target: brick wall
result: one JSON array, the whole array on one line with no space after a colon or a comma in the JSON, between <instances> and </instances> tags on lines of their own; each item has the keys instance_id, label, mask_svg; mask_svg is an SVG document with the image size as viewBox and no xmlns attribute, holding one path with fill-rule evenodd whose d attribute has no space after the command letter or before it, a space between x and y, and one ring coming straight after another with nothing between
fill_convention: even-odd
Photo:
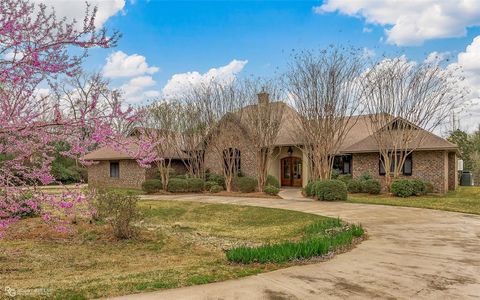
<instances>
[{"instance_id":1,"label":"brick wall","mask_svg":"<svg viewBox=\"0 0 480 300\"><path fill-rule=\"evenodd\" d=\"M449 184L448 153L444 151L417 151L412 153L412 159L413 167L411 176L401 176L402 178L421 179L432 183L436 192L443 193L448 190ZM379 175L379 153L362 153L360 154L353 154L352 162L353 170L352 174L354 178L358 178L363 172L367 171L375 178L379 180L384 184L384 176ZM454 163L457 159L452 157Z\"/></svg>"},{"instance_id":2,"label":"brick wall","mask_svg":"<svg viewBox=\"0 0 480 300\"><path fill-rule=\"evenodd\" d=\"M454 190L457 188L458 184L458 158L455 152L451 152L449 153L448 154L448 189L450 190Z\"/></svg>"},{"instance_id":3,"label":"brick wall","mask_svg":"<svg viewBox=\"0 0 480 300\"><path fill-rule=\"evenodd\" d=\"M119 178L110 178L110 161L101 161L97 164L88 166L88 180L89 186L98 187L134 188L140 189L142 183L146 177L146 169L140 167L135 160L119 160Z\"/></svg>"},{"instance_id":4,"label":"brick wall","mask_svg":"<svg viewBox=\"0 0 480 300\"><path fill-rule=\"evenodd\" d=\"M241 171L245 176L256 177L256 167L255 154L251 151L251 147L248 147L249 143L238 124L230 124L223 127L219 135L210 140L206 150L205 151L205 168L213 173L219 174L223 174L223 154L218 150L226 147L235 148L240 150L241 164Z\"/></svg>"}]
</instances>

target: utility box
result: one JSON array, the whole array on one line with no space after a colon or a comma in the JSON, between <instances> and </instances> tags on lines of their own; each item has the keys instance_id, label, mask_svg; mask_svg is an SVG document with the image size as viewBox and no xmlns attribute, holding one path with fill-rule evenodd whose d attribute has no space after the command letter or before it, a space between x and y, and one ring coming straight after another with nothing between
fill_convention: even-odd
<instances>
[{"instance_id":1,"label":"utility box","mask_svg":"<svg viewBox=\"0 0 480 300\"><path fill-rule=\"evenodd\" d=\"M472 173L469 171L463 171L461 175L460 184L462 186L472 186L474 185L474 181Z\"/></svg>"}]
</instances>

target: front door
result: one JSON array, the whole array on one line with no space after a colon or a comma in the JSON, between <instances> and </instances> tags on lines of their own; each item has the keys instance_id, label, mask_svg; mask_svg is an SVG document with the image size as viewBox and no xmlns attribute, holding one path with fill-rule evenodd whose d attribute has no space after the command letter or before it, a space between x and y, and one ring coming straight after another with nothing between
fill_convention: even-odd
<instances>
[{"instance_id":1,"label":"front door","mask_svg":"<svg viewBox=\"0 0 480 300\"><path fill-rule=\"evenodd\" d=\"M281 159L281 186L287 186L302 187L302 162L301 158L295 157L288 157Z\"/></svg>"}]
</instances>

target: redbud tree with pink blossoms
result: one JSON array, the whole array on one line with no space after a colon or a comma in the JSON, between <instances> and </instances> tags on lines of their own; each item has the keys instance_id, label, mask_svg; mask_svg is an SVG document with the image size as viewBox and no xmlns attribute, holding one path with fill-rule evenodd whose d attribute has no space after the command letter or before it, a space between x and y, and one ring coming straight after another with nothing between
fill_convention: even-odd
<instances>
[{"instance_id":1,"label":"redbud tree with pink blossoms","mask_svg":"<svg viewBox=\"0 0 480 300\"><path fill-rule=\"evenodd\" d=\"M88 199L79 189L67 189L60 195L49 195L44 193L36 186L54 183L54 179L51 173L51 164L54 158L56 143L66 143L69 147L62 155L78 159L95 147L109 146L128 151L127 143L131 142L112 129L112 120L123 118L130 122L141 117L140 113L130 108L122 109L120 103L107 114L95 114L98 102L98 95L92 94L88 105L80 110L80 115L73 118L66 113L49 96L43 96L38 93L39 87L49 85L53 87L60 78L70 77L78 73L89 48L97 47L106 48L114 47L120 35L115 32L108 34L105 28L96 28L95 21L97 9L87 5L85 16L82 23L57 18L53 9L45 6L30 3L26 0L1 0L0 5L0 236L11 223L20 219L24 214L33 212L61 229L74 217L91 213L85 204ZM141 164L147 166L153 159L147 143L138 140L140 150L133 154Z\"/></svg>"}]
</instances>

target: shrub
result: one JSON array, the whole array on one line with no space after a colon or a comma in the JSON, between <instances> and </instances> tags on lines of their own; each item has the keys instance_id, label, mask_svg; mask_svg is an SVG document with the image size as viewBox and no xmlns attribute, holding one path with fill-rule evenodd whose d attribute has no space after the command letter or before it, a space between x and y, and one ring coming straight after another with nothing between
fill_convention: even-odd
<instances>
[{"instance_id":1,"label":"shrub","mask_svg":"<svg viewBox=\"0 0 480 300\"><path fill-rule=\"evenodd\" d=\"M334 168L331 172L331 179L338 179L341 174L339 170L335 169Z\"/></svg>"},{"instance_id":2,"label":"shrub","mask_svg":"<svg viewBox=\"0 0 480 300\"><path fill-rule=\"evenodd\" d=\"M222 186L218 185L214 185L208 190L212 193L216 193L220 192L224 190Z\"/></svg>"},{"instance_id":3,"label":"shrub","mask_svg":"<svg viewBox=\"0 0 480 300\"><path fill-rule=\"evenodd\" d=\"M373 176L367 171L366 171L362 173L359 179L361 181L369 180L373 179Z\"/></svg>"},{"instance_id":4,"label":"shrub","mask_svg":"<svg viewBox=\"0 0 480 300\"><path fill-rule=\"evenodd\" d=\"M310 197L314 196L315 194L314 190L314 186L315 182L311 181L309 181L305 187L304 190L305 196Z\"/></svg>"},{"instance_id":5,"label":"shrub","mask_svg":"<svg viewBox=\"0 0 480 300\"><path fill-rule=\"evenodd\" d=\"M205 181L204 185L204 189L207 191L210 191L211 187L216 186L214 185L218 185L217 182L213 181Z\"/></svg>"},{"instance_id":6,"label":"shrub","mask_svg":"<svg viewBox=\"0 0 480 300\"><path fill-rule=\"evenodd\" d=\"M235 177L233 181L233 187L235 191L239 191L245 193L254 192L257 186L257 180L253 178L249 177Z\"/></svg>"},{"instance_id":7,"label":"shrub","mask_svg":"<svg viewBox=\"0 0 480 300\"><path fill-rule=\"evenodd\" d=\"M187 180L186 178L188 192L199 192L203 191L204 186L204 182L203 179L199 178L188 178Z\"/></svg>"},{"instance_id":8,"label":"shrub","mask_svg":"<svg viewBox=\"0 0 480 300\"><path fill-rule=\"evenodd\" d=\"M268 175L266 179L265 186L272 186L278 188L280 188L280 183L274 176L270 175Z\"/></svg>"},{"instance_id":9,"label":"shrub","mask_svg":"<svg viewBox=\"0 0 480 300\"><path fill-rule=\"evenodd\" d=\"M432 183L425 181L424 180L425 192L427 194L429 194L434 192L434 187Z\"/></svg>"},{"instance_id":10,"label":"shrub","mask_svg":"<svg viewBox=\"0 0 480 300\"><path fill-rule=\"evenodd\" d=\"M348 192L353 193L361 193L362 191L362 182L358 180L352 180L347 184Z\"/></svg>"},{"instance_id":11,"label":"shrub","mask_svg":"<svg viewBox=\"0 0 480 300\"><path fill-rule=\"evenodd\" d=\"M414 195L414 188L410 180L404 179L397 179L392 182L391 186L391 190L392 194L398 197L408 197Z\"/></svg>"},{"instance_id":12,"label":"shrub","mask_svg":"<svg viewBox=\"0 0 480 300\"><path fill-rule=\"evenodd\" d=\"M273 195L277 195L279 193L280 189L274 186L269 186L271 185L264 187L264 191L266 194Z\"/></svg>"},{"instance_id":13,"label":"shrub","mask_svg":"<svg viewBox=\"0 0 480 300\"><path fill-rule=\"evenodd\" d=\"M343 181L348 187L348 183L352 180L352 175L350 174L340 174L337 179Z\"/></svg>"},{"instance_id":14,"label":"shrub","mask_svg":"<svg viewBox=\"0 0 480 300\"><path fill-rule=\"evenodd\" d=\"M207 173L206 176L206 181L213 181L217 183L217 185L224 187L225 187L225 181L223 176L213 173Z\"/></svg>"},{"instance_id":15,"label":"shrub","mask_svg":"<svg viewBox=\"0 0 480 300\"><path fill-rule=\"evenodd\" d=\"M426 189L425 184L422 180L414 179L410 181L412 182L411 183L413 190L414 195L418 196L425 195L426 193Z\"/></svg>"},{"instance_id":16,"label":"shrub","mask_svg":"<svg viewBox=\"0 0 480 300\"><path fill-rule=\"evenodd\" d=\"M140 196L134 194L116 191L99 191L95 198L94 204L97 211L97 217L109 223L112 228L114 236L119 239L127 239L135 236L136 230L132 223L140 218L139 209L137 205Z\"/></svg>"},{"instance_id":17,"label":"shrub","mask_svg":"<svg viewBox=\"0 0 480 300\"><path fill-rule=\"evenodd\" d=\"M347 188L344 182L337 180L324 180L320 181L317 181L314 188L317 199L322 201L347 200Z\"/></svg>"},{"instance_id":18,"label":"shrub","mask_svg":"<svg viewBox=\"0 0 480 300\"><path fill-rule=\"evenodd\" d=\"M372 179L368 179L370 180L365 180L361 182L361 188L362 192L372 194L380 194L382 188L381 185L380 181Z\"/></svg>"},{"instance_id":19,"label":"shrub","mask_svg":"<svg viewBox=\"0 0 480 300\"><path fill-rule=\"evenodd\" d=\"M146 192L147 193L154 193L159 191L162 190L162 184L161 180L157 179L151 179L144 181L142 184L142 190Z\"/></svg>"},{"instance_id":20,"label":"shrub","mask_svg":"<svg viewBox=\"0 0 480 300\"><path fill-rule=\"evenodd\" d=\"M180 192L188 192L188 184L186 179L175 178L171 178L168 183L168 184L167 188L169 192L177 193Z\"/></svg>"}]
</instances>

